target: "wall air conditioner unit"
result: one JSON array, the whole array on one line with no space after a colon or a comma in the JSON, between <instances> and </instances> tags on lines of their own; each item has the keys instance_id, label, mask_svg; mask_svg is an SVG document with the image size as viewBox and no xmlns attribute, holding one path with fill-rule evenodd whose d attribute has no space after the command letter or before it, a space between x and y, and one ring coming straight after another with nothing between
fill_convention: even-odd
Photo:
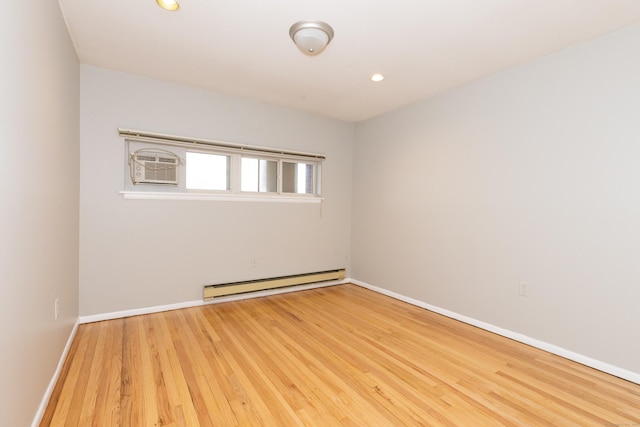
<instances>
[{"instance_id":1,"label":"wall air conditioner unit","mask_svg":"<svg viewBox=\"0 0 640 427\"><path fill-rule=\"evenodd\" d=\"M169 184L178 185L178 166L180 163L180 158L170 153L160 153L145 151L132 153L130 166L133 170L132 177L133 184L145 183L160 184Z\"/></svg>"}]
</instances>

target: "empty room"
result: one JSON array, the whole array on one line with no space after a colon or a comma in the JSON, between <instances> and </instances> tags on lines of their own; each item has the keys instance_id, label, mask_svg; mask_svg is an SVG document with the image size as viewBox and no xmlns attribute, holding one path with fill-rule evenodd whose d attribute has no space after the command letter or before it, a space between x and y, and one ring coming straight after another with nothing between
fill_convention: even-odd
<instances>
[{"instance_id":1,"label":"empty room","mask_svg":"<svg viewBox=\"0 0 640 427\"><path fill-rule=\"evenodd\" d=\"M363 2L151 0L98 2L33 0L11 4L2 14L2 136L3 140L1 281L0 426L407 426L640 426L640 419L640 2L621 0L412 0Z\"/></svg>"}]
</instances>

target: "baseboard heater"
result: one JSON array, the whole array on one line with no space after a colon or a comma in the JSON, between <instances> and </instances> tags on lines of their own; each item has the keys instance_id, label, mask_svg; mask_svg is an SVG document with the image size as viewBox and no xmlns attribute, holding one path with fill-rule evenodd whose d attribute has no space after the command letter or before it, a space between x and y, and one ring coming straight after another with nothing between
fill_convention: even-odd
<instances>
[{"instance_id":1,"label":"baseboard heater","mask_svg":"<svg viewBox=\"0 0 640 427\"><path fill-rule=\"evenodd\" d=\"M247 281L218 284L204 285L204 301L218 297L278 288L307 284L338 280L343 280L345 277L345 269L334 270L303 274L263 279Z\"/></svg>"}]
</instances>

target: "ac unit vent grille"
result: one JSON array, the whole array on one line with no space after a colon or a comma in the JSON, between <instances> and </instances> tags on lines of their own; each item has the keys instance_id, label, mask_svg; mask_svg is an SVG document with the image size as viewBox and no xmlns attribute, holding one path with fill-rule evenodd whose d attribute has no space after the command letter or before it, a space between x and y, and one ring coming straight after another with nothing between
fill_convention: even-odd
<instances>
[{"instance_id":1,"label":"ac unit vent grille","mask_svg":"<svg viewBox=\"0 0 640 427\"><path fill-rule=\"evenodd\" d=\"M138 155L137 158L137 160L144 161L155 161L157 157L153 156Z\"/></svg>"},{"instance_id":2,"label":"ac unit vent grille","mask_svg":"<svg viewBox=\"0 0 640 427\"><path fill-rule=\"evenodd\" d=\"M131 166L134 170L132 177L135 184L140 183L169 184L178 185L178 173L179 159L177 156L173 158L159 153L147 153L143 154L133 154L133 162Z\"/></svg>"},{"instance_id":3,"label":"ac unit vent grille","mask_svg":"<svg viewBox=\"0 0 640 427\"><path fill-rule=\"evenodd\" d=\"M159 162L144 162L145 170L145 181L163 182L168 181L172 183L177 180L176 168L158 168Z\"/></svg>"}]
</instances>

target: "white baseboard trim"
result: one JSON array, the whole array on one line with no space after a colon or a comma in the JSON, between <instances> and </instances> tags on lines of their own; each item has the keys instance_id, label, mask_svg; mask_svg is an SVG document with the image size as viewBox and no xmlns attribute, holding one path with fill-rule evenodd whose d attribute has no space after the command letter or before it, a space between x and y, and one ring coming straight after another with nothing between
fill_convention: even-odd
<instances>
[{"instance_id":1,"label":"white baseboard trim","mask_svg":"<svg viewBox=\"0 0 640 427\"><path fill-rule=\"evenodd\" d=\"M355 279L348 279L347 281L371 290L448 317L480 328L496 334L531 346L590 367L640 385L640 373L636 373L574 352L552 344L506 329L475 319L399 294Z\"/></svg>"},{"instance_id":2,"label":"white baseboard trim","mask_svg":"<svg viewBox=\"0 0 640 427\"><path fill-rule=\"evenodd\" d=\"M225 302L242 300L273 295L293 292L337 285L350 282L345 279L338 281L332 281L287 287L247 293L216 298L210 301L198 300L159 306L147 307L93 315L79 316L79 323L82 324L148 314L200 306Z\"/></svg>"},{"instance_id":3,"label":"white baseboard trim","mask_svg":"<svg viewBox=\"0 0 640 427\"><path fill-rule=\"evenodd\" d=\"M63 368L65 362L75 336L80 322L76 320L69 337L64 348L53 376L46 390L32 423L32 427L37 427L40 425L50 399Z\"/></svg>"}]
</instances>

